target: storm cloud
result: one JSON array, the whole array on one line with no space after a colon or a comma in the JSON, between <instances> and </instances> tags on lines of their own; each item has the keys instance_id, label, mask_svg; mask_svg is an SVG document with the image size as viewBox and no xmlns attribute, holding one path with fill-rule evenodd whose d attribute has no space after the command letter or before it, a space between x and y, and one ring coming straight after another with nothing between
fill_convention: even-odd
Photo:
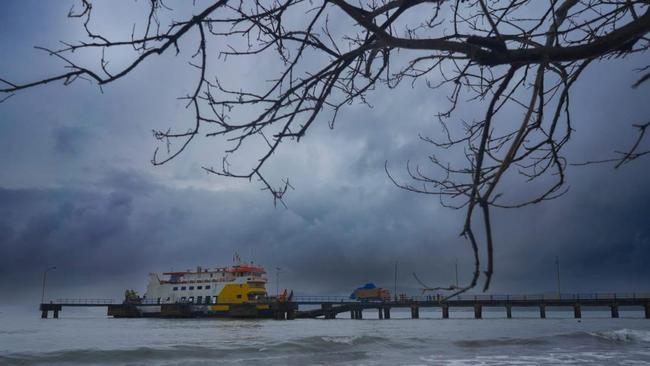
<instances>
[{"instance_id":1,"label":"storm cloud","mask_svg":"<svg viewBox=\"0 0 650 366\"><path fill-rule=\"evenodd\" d=\"M408 161L424 164L433 147L417 137L441 133L433 115L444 105L444 94L434 94L424 84L377 91L368 99L373 108L355 104L342 113L334 130L321 122L298 144L284 144L265 170L274 179L289 177L295 190L288 192L287 207L276 207L257 182L236 181L205 174L200 166L221 163L217 156L224 148L207 138L192 145L187 153L159 168L149 164L155 145L150 131L188 118L178 99L193 70L164 57L100 92L90 84L76 83L69 87L49 86L17 94L0 107L0 291L17 294L0 302L37 301L42 269L56 265L50 277L50 297L118 297L125 288L143 289L147 272L229 264L234 252L265 266L274 281L273 267L282 267L281 287L292 288L297 294L346 294L356 286L371 281L392 288L394 262L398 262L400 292L419 294L412 272L436 286L454 283L454 261L459 260L461 281L470 279L472 258L468 243L459 237L464 212L442 208L436 198L406 192L394 187L383 170L386 161L399 180ZM556 200L516 210L496 210L494 221L497 243L493 293L555 291L555 257L560 256L564 291L644 291L650 278L650 191L649 161L640 159L619 170L607 165L569 168L569 192ZM637 62L633 59L613 65L605 61L592 66L575 88L572 103L575 133L566 156L573 162L610 157L612 151L629 146L636 134L631 124L646 120L650 112L648 85L632 90ZM53 60L32 49L32 45L52 44L60 39L75 39L81 27L65 19L69 3L26 1L8 5L0 18L0 75L23 80L57 70ZM514 199L528 196L537 186L513 181L502 189ZM482 102L472 102L463 107L466 115L484 108ZM31 27L16 20L27 18L37 26ZM169 73L169 67L178 67L179 72Z\"/></svg>"}]
</instances>

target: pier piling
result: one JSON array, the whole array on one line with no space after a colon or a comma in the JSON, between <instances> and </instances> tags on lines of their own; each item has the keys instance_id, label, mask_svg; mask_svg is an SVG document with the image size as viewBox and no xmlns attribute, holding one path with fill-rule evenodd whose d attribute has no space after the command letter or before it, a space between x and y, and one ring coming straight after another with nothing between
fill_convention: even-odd
<instances>
[{"instance_id":1,"label":"pier piling","mask_svg":"<svg viewBox=\"0 0 650 366\"><path fill-rule=\"evenodd\" d=\"M327 319L335 319L336 315L336 313L332 308L332 304L328 303L325 303L321 305L321 309L323 310L324 318Z\"/></svg>"},{"instance_id":2,"label":"pier piling","mask_svg":"<svg viewBox=\"0 0 650 366\"><path fill-rule=\"evenodd\" d=\"M384 310L384 318L386 319L390 319L391 317L390 311L390 307L385 307Z\"/></svg>"},{"instance_id":3,"label":"pier piling","mask_svg":"<svg viewBox=\"0 0 650 366\"><path fill-rule=\"evenodd\" d=\"M445 304L443 304L442 307L442 315L443 319L449 319L449 305Z\"/></svg>"},{"instance_id":4,"label":"pier piling","mask_svg":"<svg viewBox=\"0 0 650 366\"><path fill-rule=\"evenodd\" d=\"M49 303L44 303L40 304L39 309L41 312L41 318L43 319L47 319L49 314L48 315L49 310L53 312L53 318L57 318L59 317L59 313L62 309L62 305L61 304Z\"/></svg>"},{"instance_id":5,"label":"pier piling","mask_svg":"<svg viewBox=\"0 0 650 366\"><path fill-rule=\"evenodd\" d=\"M542 303L539 307L540 313L540 317L541 319L545 319L546 317L546 306L543 304Z\"/></svg>"},{"instance_id":6,"label":"pier piling","mask_svg":"<svg viewBox=\"0 0 650 366\"><path fill-rule=\"evenodd\" d=\"M474 306L474 313L475 319L481 319L482 317L482 306L477 304L477 305Z\"/></svg>"},{"instance_id":7,"label":"pier piling","mask_svg":"<svg viewBox=\"0 0 650 366\"><path fill-rule=\"evenodd\" d=\"M415 306L412 306L411 309L411 318L414 319L419 319L419 307Z\"/></svg>"},{"instance_id":8,"label":"pier piling","mask_svg":"<svg viewBox=\"0 0 650 366\"><path fill-rule=\"evenodd\" d=\"M506 314L508 319L511 319L512 317L512 306L510 305L506 305Z\"/></svg>"},{"instance_id":9,"label":"pier piling","mask_svg":"<svg viewBox=\"0 0 650 366\"><path fill-rule=\"evenodd\" d=\"M575 304L574 307L574 318L578 319L581 318L581 308L580 304Z\"/></svg>"},{"instance_id":10,"label":"pier piling","mask_svg":"<svg viewBox=\"0 0 650 366\"><path fill-rule=\"evenodd\" d=\"M645 303L644 307L645 313L645 317L646 319L650 319L650 303Z\"/></svg>"},{"instance_id":11,"label":"pier piling","mask_svg":"<svg viewBox=\"0 0 650 366\"><path fill-rule=\"evenodd\" d=\"M383 314L383 310L380 306L380 308L378 308L378 318L380 319L384 319Z\"/></svg>"},{"instance_id":12,"label":"pier piling","mask_svg":"<svg viewBox=\"0 0 650 366\"><path fill-rule=\"evenodd\" d=\"M619 318L619 312L618 305L616 304L612 304L610 307L611 313L611 317L614 318Z\"/></svg>"}]
</instances>

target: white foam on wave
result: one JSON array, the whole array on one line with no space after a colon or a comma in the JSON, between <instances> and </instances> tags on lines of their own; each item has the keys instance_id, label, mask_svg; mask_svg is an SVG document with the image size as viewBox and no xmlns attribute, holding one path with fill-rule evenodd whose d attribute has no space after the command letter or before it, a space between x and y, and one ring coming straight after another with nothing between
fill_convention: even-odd
<instances>
[{"instance_id":1,"label":"white foam on wave","mask_svg":"<svg viewBox=\"0 0 650 366\"><path fill-rule=\"evenodd\" d=\"M548 354L530 355L479 355L471 357L456 357L450 358L442 356L436 356L422 357L421 360L432 365L457 366L527 366L554 365L573 365L614 364L614 360L622 360L626 355L620 352L549 352Z\"/></svg>"},{"instance_id":2,"label":"white foam on wave","mask_svg":"<svg viewBox=\"0 0 650 366\"><path fill-rule=\"evenodd\" d=\"M359 336L322 336L321 339L325 342L333 343L344 344L352 345L356 340L360 338Z\"/></svg>"},{"instance_id":3,"label":"white foam on wave","mask_svg":"<svg viewBox=\"0 0 650 366\"><path fill-rule=\"evenodd\" d=\"M650 331L629 329L621 329L617 330L599 332L589 333L591 335L609 340L627 342L650 342Z\"/></svg>"}]
</instances>

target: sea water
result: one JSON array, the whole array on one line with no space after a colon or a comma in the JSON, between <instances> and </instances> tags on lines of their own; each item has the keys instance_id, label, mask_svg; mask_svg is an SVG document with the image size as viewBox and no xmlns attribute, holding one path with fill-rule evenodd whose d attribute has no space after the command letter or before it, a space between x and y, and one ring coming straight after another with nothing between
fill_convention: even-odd
<instances>
[{"instance_id":1,"label":"sea water","mask_svg":"<svg viewBox=\"0 0 650 366\"><path fill-rule=\"evenodd\" d=\"M539 319L539 313L531 311L513 311L514 319L505 319L505 311L484 311L484 319L474 320L471 312L452 310L451 319L441 319L439 311L421 309L420 319L410 319L410 312L393 309L391 320L378 320L376 310L365 310L363 320L351 320L349 314L339 314L336 320L304 319L288 321L262 320L174 319L114 319L105 316L105 309L64 309L59 319L39 319L40 313L34 309L29 311L0 307L0 365L333 365L639 365L650 365L650 323L640 311L621 312L622 319L610 319L607 311L583 311L583 319L574 319L571 311L547 311L547 319Z\"/></svg>"}]
</instances>

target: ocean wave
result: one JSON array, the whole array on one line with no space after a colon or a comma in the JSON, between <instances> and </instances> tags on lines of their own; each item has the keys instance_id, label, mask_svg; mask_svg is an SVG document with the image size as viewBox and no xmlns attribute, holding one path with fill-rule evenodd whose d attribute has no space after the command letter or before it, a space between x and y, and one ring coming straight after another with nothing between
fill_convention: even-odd
<instances>
[{"instance_id":1,"label":"ocean wave","mask_svg":"<svg viewBox=\"0 0 650 366\"><path fill-rule=\"evenodd\" d=\"M536 337L520 338L514 338L506 337L490 339L464 340L455 341L454 344L461 347L472 348L514 346L541 345L556 343L564 339L570 339L575 341L594 340L620 343L621 342L650 342L650 331L629 329L614 330L595 332L573 332L561 334Z\"/></svg>"},{"instance_id":2,"label":"ocean wave","mask_svg":"<svg viewBox=\"0 0 650 366\"><path fill-rule=\"evenodd\" d=\"M365 348L364 345L388 345L392 342L386 338L376 336L362 335L344 335L336 336L328 335L326 336L312 336L280 341L269 345L265 345L261 350L274 353L292 353L294 354L306 352L311 353L343 352L351 350L359 351Z\"/></svg>"},{"instance_id":3,"label":"ocean wave","mask_svg":"<svg viewBox=\"0 0 650 366\"><path fill-rule=\"evenodd\" d=\"M462 340L454 342L457 345L462 347L473 348L491 347L500 346L516 346L539 345L550 343L550 340L546 339L548 337L539 337L537 338L502 338L492 339L470 340Z\"/></svg>"},{"instance_id":4,"label":"ocean wave","mask_svg":"<svg viewBox=\"0 0 650 366\"><path fill-rule=\"evenodd\" d=\"M650 342L650 331L629 329L618 329L620 330L615 330L599 332L593 332L587 333L590 335L595 337L618 342Z\"/></svg>"},{"instance_id":5,"label":"ocean wave","mask_svg":"<svg viewBox=\"0 0 650 366\"><path fill-rule=\"evenodd\" d=\"M29 334L37 334L39 330L35 329L12 329L8 330L0 330L0 335L10 335Z\"/></svg>"},{"instance_id":6,"label":"ocean wave","mask_svg":"<svg viewBox=\"0 0 650 366\"><path fill-rule=\"evenodd\" d=\"M141 362L145 360L153 362L166 360L170 361L188 359L208 359L221 358L227 356L231 350L192 346L175 346L163 348L142 347L127 349L76 349L37 353L17 353L5 355L0 355L0 365L41 365L64 364L116 364L120 365ZM241 349L240 352L255 352L254 348Z\"/></svg>"},{"instance_id":7,"label":"ocean wave","mask_svg":"<svg viewBox=\"0 0 650 366\"><path fill-rule=\"evenodd\" d=\"M0 365L15 365L96 364L112 364L116 365L131 364L142 364L145 360L147 364L183 364L182 360L199 365L202 361L219 360L237 363L272 358L276 356L285 356L305 354L328 354L353 352L357 355L347 355L356 358L362 357L364 352L357 349L362 345L374 344L389 341L381 337L360 335L358 336L314 336L281 341L263 345L256 344L231 346L227 347L214 345L177 345L165 347L143 347L120 349L72 349L50 352L39 352L17 353L0 355Z\"/></svg>"},{"instance_id":8,"label":"ocean wave","mask_svg":"<svg viewBox=\"0 0 650 366\"><path fill-rule=\"evenodd\" d=\"M313 339L305 339L311 341L316 341L320 340L324 342L329 343L351 345L372 344L381 342L388 341L386 338L374 336L356 335L351 336L331 336L309 337Z\"/></svg>"},{"instance_id":9,"label":"ocean wave","mask_svg":"<svg viewBox=\"0 0 650 366\"><path fill-rule=\"evenodd\" d=\"M554 351L536 354L490 355L481 355L447 356L433 355L419 358L427 364L439 366L513 366L587 365L647 365L647 361L643 359L643 355L622 352L602 351L574 352L576 351Z\"/></svg>"}]
</instances>

